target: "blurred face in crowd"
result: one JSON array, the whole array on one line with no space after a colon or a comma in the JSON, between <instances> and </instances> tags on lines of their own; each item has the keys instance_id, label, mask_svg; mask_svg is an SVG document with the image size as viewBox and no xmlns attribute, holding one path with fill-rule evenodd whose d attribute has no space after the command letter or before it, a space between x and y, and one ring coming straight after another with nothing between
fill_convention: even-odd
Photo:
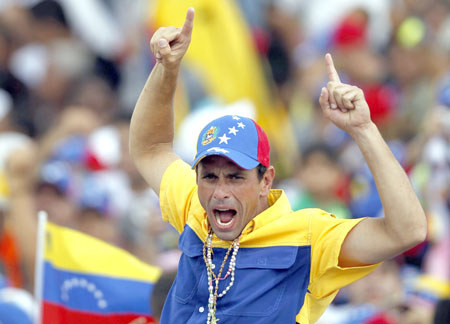
<instances>
[{"instance_id":1,"label":"blurred face in crowd","mask_svg":"<svg viewBox=\"0 0 450 324\"><path fill-rule=\"evenodd\" d=\"M73 226L76 216L76 207L59 189L52 185L48 184L42 184L38 186L35 196L37 208L39 210L45 210L48 214L49 220L57 224L65 226Z\"/></svg>"},{"instance_id":2,"label":"blurred face in crowd","mask_svg":"<svg viewBox=\"0 0 450 324\"><path fill-rule=\"evenodd\" d=\"M412 48L406 48L401 46L395 43L390 49L389 53L390 65L389 69L392 73L397 82L401 85L407 85L412 83L419 78L423 77L424 69L424 60L426 56L426 49L422 46L416 46Z\"/></svg>"},{"instance_id":3,"label":"blurred face in crowd","mask_svg":"<svg viewBox=\"0 0 450 324\"><path fill-rule=\"evenodd\" d=\"M117 106L116 104L117 100L114 92L105 80L99 77L91 76L80 84L78 89L76 91L74 101L75 103L89 108L93 110L100 120L104 123L110 122L115 114Z\"/></svg>"},{"instance_id":4,"label":"blurred face in crowd","mask_svg":"<svg viewBox=\"0 0 450 324\"><path fill-rule=\"evenodd\" d=\"M322 197L326 198L333 195L340 178L340 172L338 167L335 162L331 161L325 153L317 151L310 154L304 160L302 168L299 174L300 180L307 190L310 193L317 198Z\"/></svg>"},{"instance_id":5,"label":"blurred face in crowd","mask_svg":"<svg viewBox=\"0 0 450 324\"><path fill-rule=\"evenodd\" d=\"M77 221L78 229L82 232L100 239L111 244L120 246L121 242L120 230L118 225L114 219L108 217L99 211L93 208L80 208L77 218L78 222Z\"/></svg>"},{"instance_id":6,"label":"blurred face in crowd","mask_svg":"<svg viewBox=\"0 0 450 324\"><path fill-rule=\"evenodd\" d=\"M346 288L348 292L351 303L358 305L363 304L371 304L381 308L391 307L391 306L396 305L401 297L401 282L398 271L397 266L393 261L384 263L374 271L361 280L352 284Z\"/></svg>"},{"instance_id":7,"label":"blurred face in crowd","mask_svg":"<svg viewBox=\"0 0 450 324\"><path fill-rule=\"evenodd\" d=\"M232 240L239 236L246 225L257 215L268 207L267 198L273 180L274 172L273 167L269 167L262 179L260 181L256 168L247 170L240 167L229 159L221 156L207 156L198 164L197 173L198 195L201 204L205 210L210 224L215 234L222 240Z\"/></svg>"}]
</instances>

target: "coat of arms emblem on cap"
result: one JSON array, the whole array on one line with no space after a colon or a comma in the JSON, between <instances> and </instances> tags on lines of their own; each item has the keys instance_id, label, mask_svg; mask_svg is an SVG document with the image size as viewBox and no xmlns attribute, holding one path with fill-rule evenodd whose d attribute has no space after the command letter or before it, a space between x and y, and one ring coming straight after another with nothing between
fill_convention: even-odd
<instances>
[{"instance_id":1,"label":"coat of arms emblem on cap","mask_svg":"<svg viewBox=\"0 0 450 324\"><path fill-rule=\"evenodd\" d=\"M218 131L219 131L217 127L213 126L212 126L203 134L202 141L202 145L206 145L210 143L217 137Z\"/></svg>"}]
</instances>

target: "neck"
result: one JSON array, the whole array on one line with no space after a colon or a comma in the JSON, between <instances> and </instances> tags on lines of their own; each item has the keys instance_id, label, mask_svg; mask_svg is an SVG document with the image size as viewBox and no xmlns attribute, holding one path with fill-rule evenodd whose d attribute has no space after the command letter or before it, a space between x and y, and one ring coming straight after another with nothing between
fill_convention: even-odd
<instances>
[{"instance_id":1,"label":"neck","mask_svg":"<svg viewBox=\"0 0 450 324\"><path fill-rule=\"evenodd\" d=\"M261 197L259 205L259 207L255 216L253 217L255 217L263 212L270 207L270 206L267 195L263 197Z\"/></svg>"}]
</instances>

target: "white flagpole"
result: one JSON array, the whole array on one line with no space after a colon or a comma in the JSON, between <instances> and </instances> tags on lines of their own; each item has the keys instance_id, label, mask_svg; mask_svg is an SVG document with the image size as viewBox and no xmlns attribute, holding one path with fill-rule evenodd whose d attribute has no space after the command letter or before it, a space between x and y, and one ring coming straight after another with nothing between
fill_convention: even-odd
<instances>
[{"instance_id":1,"label":"white flagpole","mask_svg":"<svg viewBox=\"0 0 450 324\"><path fill-rule=\"evenodd\" d=\"M43 270L44 260L45 238L47 218L47 213L44 211L39 211L38 214L37 239L36 249L35 266L34 292L36 303L35 324L42 324L42 309L43 291L44 269Z\"/></svg>"}]
</instances>

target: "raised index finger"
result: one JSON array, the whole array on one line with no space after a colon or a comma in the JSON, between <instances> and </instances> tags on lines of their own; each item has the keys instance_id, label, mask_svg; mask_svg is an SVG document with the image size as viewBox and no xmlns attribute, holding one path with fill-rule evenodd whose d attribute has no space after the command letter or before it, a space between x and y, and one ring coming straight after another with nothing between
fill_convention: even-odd
<instances>
[{"instance_id":1,"label":"raised index finger","mask_svg":"<svg viewBox=\"0 0 450 324\"><path fill-rule=\"evenodd\" d=\"M341 82L338 74L335 68L331 54L327 53L325 56L326 65L328 74L330 81L339 82L339 83Z\"/></svg>"},{"instance_id":2,"label":"raised index finger","mask_svg":"<svg viewBox=\"0 0 450 324\"><path fill-rule=\"evenodd\" d=\"M193 27L194 13L195 13L194 8L190 7L187 12L185 21L183 26L182 27L181 34L187 37L190 37L192 32Z\"/></svg>"}]
</instances>

